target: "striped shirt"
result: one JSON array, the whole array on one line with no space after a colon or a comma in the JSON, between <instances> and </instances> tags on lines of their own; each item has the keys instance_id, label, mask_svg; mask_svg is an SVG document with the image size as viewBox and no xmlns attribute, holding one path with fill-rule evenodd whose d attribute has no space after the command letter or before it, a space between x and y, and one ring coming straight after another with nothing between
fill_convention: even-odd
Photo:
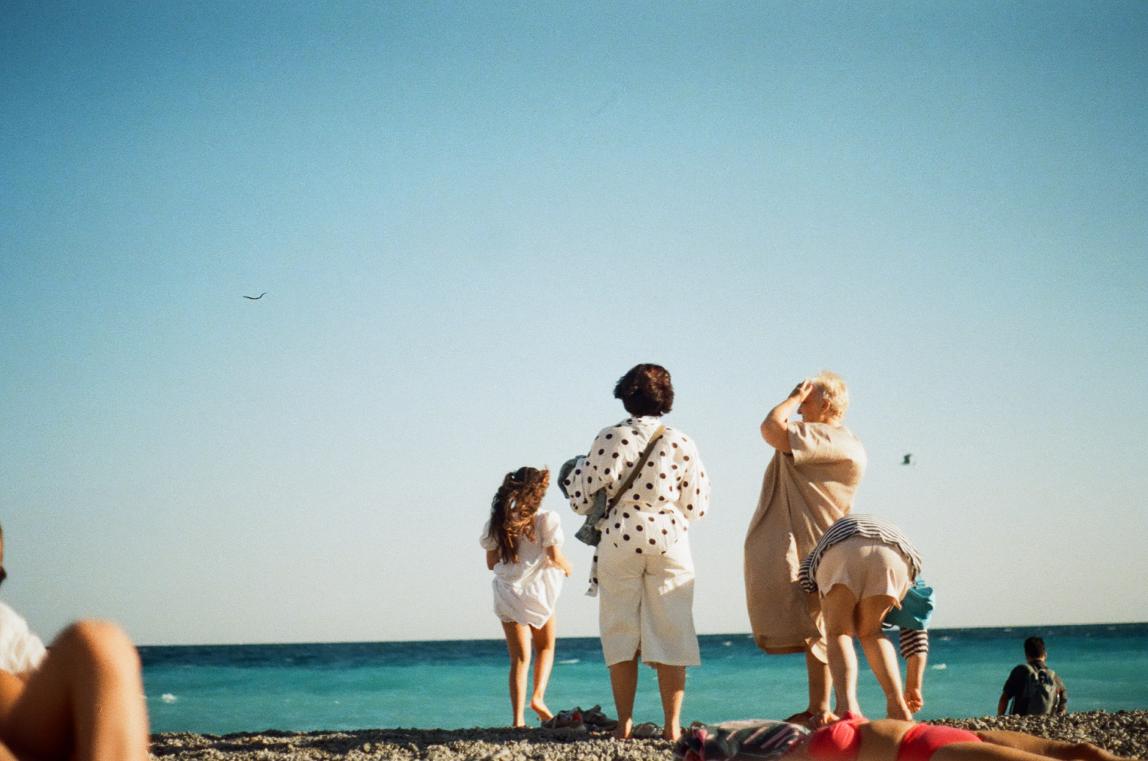
<instances>
[{"instance_id":1,"label":"striped shirt","mask_svg":"<svg viewBox=\"0 0 1148 761\"><path fill-rule=\"evenodd\" d=\"M825 551L837 543L855 536L862 536L883 542L896 548L903 554L909 565L910 578L915 579L921 572L922 561L917 550L894 524L871 515L859 514L850 514L839 519L826 531L810 553L802 562L798 574L798 580L805 592L817 592L818 588L815 579L818 566Z\"/></svg>"},{"instance_id":2,"label":"striped shirt","mask_svg":"<svg viewBox=\"0 0 1148 761\"><path fill-rule=\"evenodd\" d=\"M911 656L919 653L928 654L929 648L928 631L923 629L917 630L906 628L900 628L899 635L899 646L900 652L903 658L907 659Z\"/></svg>"}]
</instances>

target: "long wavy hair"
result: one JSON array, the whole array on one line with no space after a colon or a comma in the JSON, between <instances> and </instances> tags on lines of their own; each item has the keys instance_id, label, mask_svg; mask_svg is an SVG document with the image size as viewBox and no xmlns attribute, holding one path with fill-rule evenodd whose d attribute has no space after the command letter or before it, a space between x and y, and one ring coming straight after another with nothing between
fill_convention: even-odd
<instances>
[{"instance_id":1,"label":"long wavy hair","mask_svg":"<svg viewBox=\"0 0 1148 761\"><path fill-rule=\"evenodd\" d=\"M534 519L549 483L549 470L524 466L513 472L506 474L492 501L490 520L490 536L497 541L500 560L505 563L518 563L518 539L523 536L534 540Z\"/></svg>"}]
</instances>

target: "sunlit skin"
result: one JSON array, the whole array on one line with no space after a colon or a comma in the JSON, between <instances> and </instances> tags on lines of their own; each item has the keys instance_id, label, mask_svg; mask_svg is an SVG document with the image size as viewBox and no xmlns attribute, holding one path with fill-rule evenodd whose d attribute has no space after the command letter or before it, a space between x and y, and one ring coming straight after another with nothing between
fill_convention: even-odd
<instances>
[{"instance_id":1,"label":"sunlit skin","mask_svg":"<svg viewBox=\"0 0 1148 761\"><path fill-rule=\"evenodd\" d=\"M800 414L804 422L837 425L841 424L841 416L831 415L829 405L820 388L809 379L803 379L797 383L786 399L770 410L760 427L762 438L773 448L784 453L792 452L789 436L789 419L796 413ZM831 686L830 667L807 649L805 655L809 689L809 702L805 712L810 716L813 724L818 725L831 721L837 717L829 709Z\"/></svg>"},{"instance_id":2,"label":"sunlit skin","mask_svg":"<svg viewBox=\"0 0 1148 761\"><path fill-rule=\"evenodd\" d=\"M41 761L145 761L149 760L147 718L138 653L126 635L115 624L99 621L85 621L69 626L51 644L48 654L37 670L19 675L0 671L0 761L20 758ZM3 563L3 543L0 539L0 567Z\"/></svg>"},{"instance_id":3,"label":"sunlit skin","mask_svg":"<svg viewBox=\"0 0 1148 761\"><path fill-rule=\"evenodd\" d=\"M1123 758L1089 743L1070 743L1042 738L1023 733L1001 730L974 732L983 742L964 742L947 745L934 752L930 761L1046 761L1051 758L1063 761L1127 761ZM861 739L857 761L895 761L902 738L916 723L893 719L881 719L861 724L859 728ZM802 743L783 756L784 761L824 761L810 757L807 743Z\"/></svg>"}]
</instances>

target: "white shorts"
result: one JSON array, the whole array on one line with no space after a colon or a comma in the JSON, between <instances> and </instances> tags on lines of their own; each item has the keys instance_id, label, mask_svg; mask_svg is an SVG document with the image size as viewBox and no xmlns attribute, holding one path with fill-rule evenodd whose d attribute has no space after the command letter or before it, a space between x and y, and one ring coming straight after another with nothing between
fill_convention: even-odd
<instances>
[{"instance_id":1,"label":"white shorts","mask_svg":"<svg viewBox=\"0 0 1148 761\"><path fill-rule=\"evenodd\" d=\"M911 584L909 564L898 549L880 540L861 536L853 536L834 545L824 551L817 569L815 579L821 596L825 596L835 585L842 585L849 589L858 600L876 596L889 596L899 603L907 592Z\"/></svg>"},{"instance_id":2,"label":"white shorts","mask_svg":"<svg viewBox=\"0 0 1148 761\"><path fill-rule=\"evenodd\" d=\"M631 660L639 653L643 662L682 666L700 665L700 653L692 615L694 572L687 533L683 535L665 554L638 554L628 547L615 548L609 541L600 543L598 565L600 634L605 662L607 666Z\"/></svg>"}]
</instances>

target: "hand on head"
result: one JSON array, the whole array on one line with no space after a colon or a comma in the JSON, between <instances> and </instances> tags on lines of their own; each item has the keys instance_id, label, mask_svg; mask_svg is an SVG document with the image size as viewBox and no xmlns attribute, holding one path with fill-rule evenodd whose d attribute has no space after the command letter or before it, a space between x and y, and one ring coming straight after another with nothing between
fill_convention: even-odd
<instances>
[{"instance_id":1,"label":"hand on head","mask_svg":"<svg viewBox=\"0 0 1148 761\"><path fill-rule=\"evenodd\" d=\"M790 395L791 398L796 398L799 402L803 402L812 392L814 388L814 385L812 381L808 379L803 379L796 385Z\"/></svg>"}]
</instances>

